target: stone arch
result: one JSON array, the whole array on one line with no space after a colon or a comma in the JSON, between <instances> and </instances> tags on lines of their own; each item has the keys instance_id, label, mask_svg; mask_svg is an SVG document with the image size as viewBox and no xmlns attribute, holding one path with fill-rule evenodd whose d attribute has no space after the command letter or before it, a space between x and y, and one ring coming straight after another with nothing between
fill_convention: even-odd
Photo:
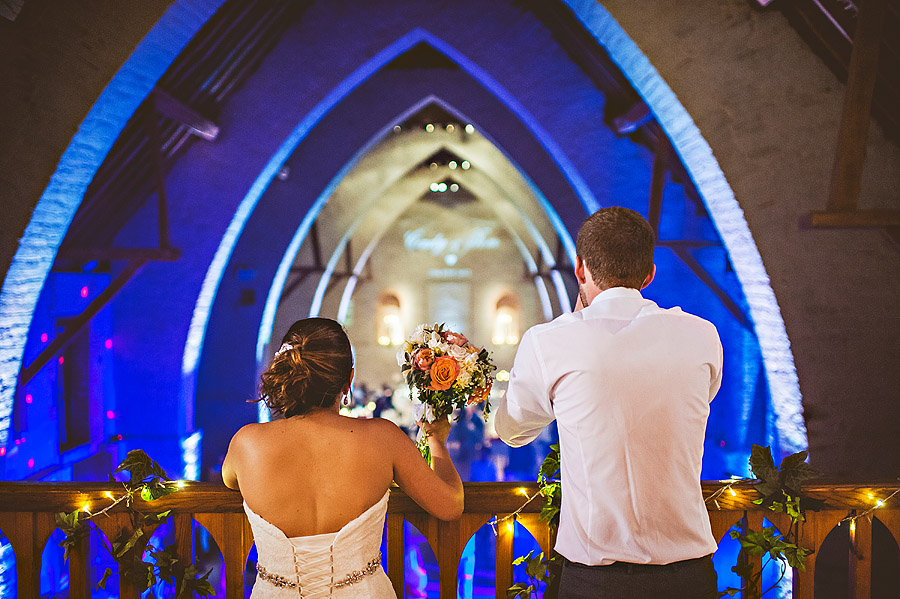
<instances>
[{"instance_id":1,"label":"stone arch","mask_svg":"<svg viewBox=\"0 0 900 599\"><path fill-rule=\"evenodd\" d=\"M225 0L177 0L166 12L140 43L127 61L108 84L70 142L47 186L39 199L0 289L0 314L4 315L0 333L0 353L5 354L0 361L0 445L5 445L7 441L17 376L21 366L28 328L44 282L55 259L58 248L91 180L128 120L181 51Z\"/></svg>"},{"instance_id":2,"label":"stone arch","mask_svg":"<svg viewBox=\"0 0 900 599\"><path fill-rule=\"evenodd\" d=\"M12 395L15 387L13 383L16 371L21 362L21 348L24 344L24 336L27 329L27 323L30 318L30 311L33 310L33 302L32 306L23 313L19 310L16 314L15 319L17 324L21 325L19 329L11 328L14 333L19 335L16 340L4 334L3 345L1 349L11 348L13 357L11 361L4 362L2 366L2 385L0 385L0 406L11 407ZM594 32L597 36L601 44L609 50L612 57L616 56L614 49L609 46L614 46L610 38L605 38L597 32L600 31L605 34L609 34L614 38L626 46L629 41L627 37L615 23L603 22L602 26L591 20L591 24L586 23L592 19L593 12L597 7L584 2L580 3L571 2L570 5L588 29ZM3 301L10 299L13 294L22 294L26 297L34 296L35 301L40 288L40 282L46 274L46 272L52 262L52 255L55 251L55 246L51 245L49 258L46 258L46 269L42 266L38 266L37 270L31 273L39 272L44 268L39 281L34 286L34 280L26 281L16 280L12 267L7 276L0 301L0 307L5 313L13 311L6 310L7 304ZM788 359L790 356L789 350L785 349L788 347L786 335L779 337L778 326L783 333L784 327L779 313L777 313L777 304L776 307L776 313L755 314L754 319L758 324L771 321L775 323L774 327L767 338L771 340L774 345L771 346L767 345L764 347L776 347L780 350L786 350ZM786 414L787 424L797 424L802 428L802 423L800 420L799 393L793 394L791 393L781 394L773 387L773 400L777 394L778 398L787 397L786 404L779 406L778 410L779 414ZM794 373L792 363L788 365L783 361L773 365L766 360L767 375L768 373L771 386L773 377L785 383L784 387L790 387L791 381L796 382L796 376ZM771 289L767 287L767 284L764 279L764 271L761 270L762 266L754 246L752 256L750 256L750 263L759 262L750 268L751 273L750 282L755 285L757 284L761 285L765 283L769 293L763 293L762 295L767 297L767 300L774 300L774 295L771 294ZM745 221L740 213L736 216L732 214L729 218L733 216L737 219L734 231L737 231L736 237L749 237L749 231L747 230ZM805 436L802 432L798 433L795 430L786 432L782 429L782 435L785 439L789 448L800 442L796 434L803 435L802 444L805 445ZM211 303L212 299L215 295L215 289L218 285L218 283L207 285L206 281L203 286L206 294L201 293L201 299L198 304L205 302ZM258 189L261 194L265 187L271 179L271 174L264 169L264 174L257 178L255 183L252 189ZM183 15L186 21L194 22L197 28L210 15L202 16L202 11L198 11L192 14ZM647 79L641 79L642 82L660 83L664 89L668 89L659 77L655 72L646 75ZM65 230L65 223L53 222L49 223L50 228L59 232L59 238L60 240ZM693 136L688 136L684 144L700 139L702 142L702 137L699 136L699 131L694 127L692 132ZM206 328L200 324L196 323L192 320L190 327L190 331L195 335L195 341L197 331ZM64 174L71 164L64 159L57 170L58 174ZM659 109L663 107L661 100L655 103L651 101L651 107L659 116ZM185 5L193 6L195 4L199 5L201 3L191 3L186 0L177 4L170 10L175 10L176 7L181 6L183 10ZM743 272L746 274L747 271L742 261L741 263L736 263L735 265L739 272ZM52 205L51 196L45 195L41 202L48 201L43 205L48 206ZM715 204L710 204L710 200L707 198L707 205L711 207L710 213L717 213L717 209ZM27 240L34 241L34 238L30 237L28 232L26 232L26 238L23 242L23 248L28 246ZM227 258L228 250L221 252L217 252L217 258ZM323 115L319 114L316 115L311 113L309 117L313 123ZM718 179L713 176L710 180L716 184L723 183L725 178ZM214 8L213 3L206 3L205 5L208 12L211 12ZM277 160L270 160L266 167L279 164ZM42 224L39 220L34 220L31 222L37 226ZM683 143L676 143L676 147L683 149ZM580 192L579 197L584 198L589 196ZM573 183L570 177L570 182L577 188L579 187L577 182ZM762 278L754 278L755 275L762 273ZM680 108L673 96L670 99L674 100L675 105ZM628 75L627 65L622 67ZM592 208L589 201L587 203L588 210ZM170 53L173 47L170 47L165 50ZM641 86L636 83L636 87L641 91ZM188 346L191 342L191 337L189 333ZM239 236L240 230L233 233ZM765 360L766 354L765 348L763 354ZM99 102L96 108L102 106ZM7 343L8 339L13 339L11 342ZM232 232L233 228L229 228L229 232ZM2 409L0 409L0 416L2 416ZM184 369L187 371L192 371L192 369ZM79 199L81 196L76 193ZM662 124L664 119L660 119ZM112 139L116 136L112 134ZM74 213L74 208L70 211ZM723 227L719 227L721 232ZM20 262L20 266L25 263ZM772 307L768 303L767 307ZM761 336L760 341L764 341ZM516 98L509 96L514 100ZM750 309L753 310L752 304ZM147 39L151 39L149 35ZM638 75L633 76L638 78ZM340 90L333 90L333 92ZM711 153L709 157L711 160ZM71 212L69 217L71 219ZM726 244L728 243L726 238ZM211 294L209 293L211 288Z\"/></svg>"}]
</instances>

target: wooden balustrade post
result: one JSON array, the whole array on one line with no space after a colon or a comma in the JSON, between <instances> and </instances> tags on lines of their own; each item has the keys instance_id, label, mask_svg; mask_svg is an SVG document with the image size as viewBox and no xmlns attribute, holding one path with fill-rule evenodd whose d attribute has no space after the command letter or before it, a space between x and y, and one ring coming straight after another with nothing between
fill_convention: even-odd
<instances>
[{"instance_id":1,"label":"wooden balustrade post","mask_svg":"<svg viewBox=\"0 0 900 599\"><path fill-rule=\"evenodd\" d=\"M793 596L797 599L814 599L814 582L817 556L822 544L829 533L846 515L846 511L823 510L818 512L807 513L807 522L798 523L800 533L798 544L815 551L807 560L806 569L802 571L794 570L794 591Z\"/></svg>"},{"instance_id":2,"label":"wooden balustrade post","mask_svg":"<svg viewBox=\"0 0 900 599\"><path fill-rule=\"evenodd\" d=\"M507 589L512 585L513 575L513 568L512 564L513 556L514 519L510 519L497 525L496 550L496 595L498 599L505 599ZM498 513L498 520L505 516Z\"/></svg>"},{"instance_id":3,"label":"wooden balustrade post","mask_svg":"<svg viewBox=\"0 0 900 599\"><path fill-rule=\"evenodd\" d=\"M243 599L244 593L245 554L244 549L244 514L224 514L224 520L223 541L220 547L223 553L226 584L226 599Z\"/></svg>"},{"instance_id":4,"label":"wooden balustrade post","mask_svg":"<svg viewBox=\"0 0 900 599\"><path fill-rule=\"evenodd\" d=\"M9 512L0 514L0 526L11 544L16 561L17 586L19 599L32 599L40 595L40 560L42 548L37 529L36 514L27 512Z\"/></svg>"},{"instance_id":5,"label":"wooden balustrade post","mask_svg":"<svg viewBox=\"0 0 900 599\"><path fill-rule=\"evenodd\" d=\"M853 599L870 599L871 595L872 545L872 522L867 518L861 518L855 521L855 525L850 528L849 567L849 597Z\"/></svg>"},{"instance_id":6,"label":"wooden balustrade post","mask_svg":"<svg viewBox=\"0 0 900 599\"><path fill-rule=\"evenodd\" d=\"M90 572L90 537L87 535L78 540L77 544L70 550L68 567L69 577L69 599L89 599L91 595L90 591L91 587Z\"/></svg>"},{"instance_id":7,"label":"wooden balustrade post","mask_svg":"<svg viewBox=\"0 0 900 599\"><path fill-rule=\"evenodd\" d=\"M763 525L763 513L759 511L744 511L743 527L745 534L749 529L761 533ZM752 567L752 575L758 574L762 568L762 556L748 556ZM759 592L765 591L765 588L760 588ZM745 586L748 582L747 580L743 580Z\"/></svg>"},{"instance_id":8,"label":"wooden balustrade post","mask_svg":"<svg viewBox=\"0 0 900 599\"><path fill-rule=\"evenodd\" d=\"M180 583L180 580L188 564L192 563L194 556L193 529L193 521L190 513L176 513L173 517L173 524L175 543L175 549L180 559L176 569L177 574L176 583Z\"/></svg>"},{"instance_id":9,"label":"wooden balustrade post","mask_svg":"<svg viewBox=\"0 0 900 599\"><path fill-rule=\"evenodd\" d=\"M457 599L457 579L459 563L463 548L461 545L460 520L448 522L438 521L438 539L436 555L439 567L440 595L442 599Z\"/></svg>"},{"instance_id":10,"label":"wooden balustrade post","mask_svg":"<svg viewBox=\"0 0 900 599\"><path fill-rule=\"evenodd\" d=\"M405 599L405 540L404 517L400 514L388 514L386 518L386 548L387 574L392 584L398 599Z\"/></svg>"}]
</instances>

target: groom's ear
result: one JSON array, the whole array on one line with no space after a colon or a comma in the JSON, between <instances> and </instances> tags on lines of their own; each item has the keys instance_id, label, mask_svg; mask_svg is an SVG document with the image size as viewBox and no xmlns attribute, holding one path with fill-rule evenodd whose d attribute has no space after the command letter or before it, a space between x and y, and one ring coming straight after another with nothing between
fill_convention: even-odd
<instances>
[{"instance_id":1,"label":"groom's ear","mask_svg":"<svg viewBox=\"0 0 900 599\"><path fill-rule=\"evenodd\" d=\"M656 266L654 263L650 272L642 283L641 290L645 288L650 285L650 283L654 280L656 272Z\"/></svg>"},{"instance_id":2,"label":"groom's ear","mask_svg":"<svg viewBox=\"0 0 900 599\"><path fill-rule=\"evenodd\" d=\"M580 285L584 285L586 283L585 270L585 266L584 262L580 257L576 255L575 258L575 267L574 272L577 280Z\"/></svg>"}]
</instances>

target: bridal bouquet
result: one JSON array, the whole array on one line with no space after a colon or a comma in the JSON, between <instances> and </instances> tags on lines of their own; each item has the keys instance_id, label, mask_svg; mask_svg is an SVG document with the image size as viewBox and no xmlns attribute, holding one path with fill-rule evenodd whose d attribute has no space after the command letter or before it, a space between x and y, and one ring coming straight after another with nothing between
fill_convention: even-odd
<instances>
[{"instance_id":1,"label":"bridal bouquet","mask_svg":"<svg viewBox=\"0 0 900 599\"><path fill-rule=\"evenodd\" d=\"M450 415L455 408L463 408L468 405L484 402L482 416L486 421L490 410L489 396L493 382L492 372L496 369L487 350L474 346L462 334L445 329L443 324L430 326L419 325L398 352L397 359L409 387L416 390L417 400L413 407L417 420L424 419L430 423Z\"/></svg>"}]
</instances>

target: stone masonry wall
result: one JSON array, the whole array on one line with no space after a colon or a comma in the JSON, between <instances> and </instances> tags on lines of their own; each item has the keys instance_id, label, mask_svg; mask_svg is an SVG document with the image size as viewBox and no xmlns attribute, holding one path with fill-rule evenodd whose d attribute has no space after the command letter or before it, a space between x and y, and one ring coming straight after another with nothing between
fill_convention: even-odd
<instances>
[{"instance_id":1,"label":"stone masonry wall","mask_svg":"<svg viewBox=\"0 0 900 599\"><path fill-rule=\"evenodd\" d=\"M802 392L812 461L834 477L896 476L900 469L900 280L900 252L879 230L805 230L800 223L812 210L825 210L845 86L805 44L778 10L760 11L744 0L700 0L676 3L645 0L606 0L604 5L649 58L692 116L716 156L743 209L776 293L791 341ZM900 150L886 140L877 124L872 125L860 208L897 208L900 203Z\"/></svg>"}]
</instances>

